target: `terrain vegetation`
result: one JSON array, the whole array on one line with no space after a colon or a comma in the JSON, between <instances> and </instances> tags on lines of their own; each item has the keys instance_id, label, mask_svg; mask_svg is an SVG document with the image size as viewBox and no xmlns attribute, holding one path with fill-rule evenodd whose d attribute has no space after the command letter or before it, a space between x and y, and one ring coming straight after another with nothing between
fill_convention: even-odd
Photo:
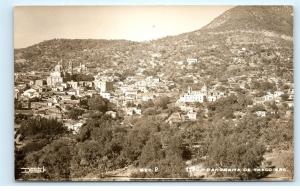
<instances>
[{"instance_id":1,"label":"terrain vegetation","mask_svg":"<svg viewBox=\"0 0 300 191\"><path fill-rule=\"evenodd\" d=\"M87 120L78 133L73 135L59 120L21 115L16 115L15 122L18 126L17 134L21 136L22 146L16 146L16 178L20 180L95 180L117 177L136 179L149 178L181 178L213 180L232 179L252 180L256 179L291 180L293 176L293 106L288 105L292 100L290 93L293 88L293 21L292 8L288 6L237 6L227 11L201 29L175 36L170 36L146 42L135 42L123 40L65 39L51 39L26 48L15 50L15 73L49 72L60 61L67 64L70 60L76 66L83 62L89 70L86 76L93 76L100 72L107 71L119 76L120 81L136 74L142 67L144 76L157 76L166 81L175 83L169 87L170 93L138 106L143 110L141 117L126 117L117 111L115 105L98 95L81 99L76 108L68 108L68 117L76 119L86 115ZM218 85L218 89L229 95L212 102L197 103L192 106L198 110L197 120L170 124L168 120L170 116L180 110L175 104L177 98L189 86L195 89L201 88L204 84L209 87ZM216 171L194 174L187 172L186 167L200 167L213 169L224 168L250 168L251 171L240 171L234 172ZM280 98L280 102L270 101L259 104L254 104L256 97L261 97L268 92L279 92L283 92ZM25 166L45 166L48 170L42 174L22 174L18 168ZM285 168L287 171L271 172L252 171L255 169L267 169ZM109 111L116 111L119 117L113 118L105 114ZM185 62L187 58L197 59L197 63L189 65ZM18 80L32 80L31 75L24 75ZM256 113L268 113L261 117ZM141 171L137 169L153 169Z\"/></svg>"}]
</instances>

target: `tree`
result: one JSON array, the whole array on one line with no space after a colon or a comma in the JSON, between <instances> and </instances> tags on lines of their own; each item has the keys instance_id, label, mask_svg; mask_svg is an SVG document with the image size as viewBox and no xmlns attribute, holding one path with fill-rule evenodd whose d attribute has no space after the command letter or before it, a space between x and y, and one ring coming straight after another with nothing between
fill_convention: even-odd
<instances>
[{"instance_id":1,"label":"tree","mask_svg":"<svg viewBox=\"0 0 300 191\"><path fill-rule=\"evenodd\" d=\"M29 154L25 157L25 165L29 167L44 167L46 171L40 174L33 174L25 175L24 179L44 179L61 181L64 180L69 180L70 176L70 162L72 158L72 153L73 143L66 139L63 138L56 140L50 144L49 144L39 151L33 152Z\"/></svg>"},{"instance_id":2,"label":"tree","mask_svg":"<svg viewBox=\"0 0 300 191\"><path fill-rule=\"evenodd\" d=\"M75 170L71 177L82 177L82 175L92 174L96 176L103 177L107 171L114 170L118 168L123 168L127 163L126 157L123 153L123 149L126 144L125 138L127 134L126 130L115 125L116 122L109 117L104 115L103 115L98 118L88 120L86 124L80 129L78 136L78 143L75 148L75 154L72 163L72 168Z\"/></svg>"},{"instance_id":3,"label":"tree","mask_svg":"<svg viewBox=\"0 0 300 191\"><path fill-rule=\"evenodd\" d=\"M14 99L14 105L15 109L18 109L16 110L21 109L22 109L22 102L17 100L18 99Z\"/></svg>"},{"instance_id":4,"label":"tree","mask_svg":"<svg viewBox=\"0 0 300 191\"><path fill-rule=\"evenodd\" d=\"M145 168L149 168L153 171L143 174L135 174L134 177L146 177L153 178L151 177L160 178L176 178L181 177L179 178L189 177L185 169L185 165L184 160L190 159L190 152L186 152L188 151L184 145L183 147L183 141L180 135L176 134L174 136L172 132L166 132L171 138L166 142L167 146L163 147L162 140L161 136L157 134L152 134L143 149L141 155L139 162L140 167Z\"/></svg>"},{"instance_id":5,"label":"tree","mask_svg":"<svg viewBox=\"0 0 300 191\"><path fill-rule=\"evenodd\" d=\"M145 109L149 108L154 106L154 104L152 100L150 100L142 102L142 108Z\"/></svg>"},{"instance_id":6,"label":"tree","mask_svg":"<svg viewBox=\"0 0 300 191\"><path fill-rule=\"evenodd\" d=\"M79 116L81 116L84 112L85 111L79 108L72 108L68 113L69 118L76 120L77 120Z\"/></svg>"},{"instance_id":7,"label":"tree","mask_svg":"<svg viewBox=\"0 0 300 191\"><path fill-rule=\"evenodd\" d=\"M285 93L281 95L282 100L284 101L288 101L289 97L288 94Z\"/></svg>"},{"instance_id":8,"label":"tree","mask_svg":"<svg viewBox=\"0 0 300 191\"><path fill-rule=\"evenodd\" d=\"M262 82L261 82L258 87L260 90L266 92L267 91L271 91L271 92L275 91L276 87L277 86L273 83L266 81Z\"/></svg>"},{"instance_id":9,"label":"tree","mask_svg":"<svg viewBox=\"0 0 300 191\"><path fill-rule=\"evenodd\" d=\"M265 128L262 128L262 137L264 140L264 142L272 148L276 148L278 149L280 148L285 150L290 148L292 147L293 139L293 125L291 120L290 120L286 123L281 123L283 122L279 119L274 119L274 118L269 121Z\"/></svg>"},{"instance_id":10,"label":"tree","mask_svg":"<svg viewBox=\"0 0 300 191\"><path fill-rule=\"evenodd\" d=\"M80 99L79 105L80 107L85 109L89 109L88 100L87 98L84 98Z\"/></svg>"},{"instance_id":11,"label":"tree","mask_svg":"<svg viewBox=\"0 0 300 191\"><path fill-rule=\"evenodd\" d=\"M155 105L158 107L161 107L162 109L166 109L168 104L170 103L170 98L166 96L162 97L155 101Z\"/></svg>"},{"instance_id":12,"label":"tree","mask_svg":"<svg viewBox=\"0 0 300 191\"><path fill-rule=\"evenodd\" d=\"M293 179L294 175L294 156L292 151L288 151L286 155L283 156L282 163L283 167L286 168L287 171L285 173L287 177L291 180Z\"/></svg>"},{"instance_id":13,"label":"tree","mask_svg":"<svg viewBox=\"0 0 300 191\"><path fill-rule=\"evenodd\" d=\"M22 122L19 131L19 133L26 137L36 136L47 137L52 137L56 135L65 133L67 132L67 128L64 126L62 122L61 122L56 119L49 119L41 117L34 117Z\"/></svg>"},{"instance_id":14,"label":"tree","mask_svg":"<svg viewBox=\"0 0 300 191\"><path fill-rule=\"evenodd\" d=\"M230 126L228 130L223 130L222 126L213 130L211 137L211 143L208 148L206 166L209 168L233 168L240 169L240 171L232 172L226 172L222 171L216 172L213 174L218 177L227 177L243 179L254 179L261 178L262 174L252 170L256 168L261 168L264 157L265 149L264 145L259 136L260 135L259 130L260 128L256 121L254 117L250 116L245 118L242 122L240 122L236 128L230 131ZM245 168L250 169L250 171L244 171Z\"/></svg>"},{"instance_id":15,"label":"tree","mask_svg":"<svg viewBox=\"0 0 300 191\"><path fill-rule=\"evenodd\" d=\"M95 78L91 75L87 74L74 74L72 77L73 80L78 82L79 81L93 81L94 79Z\"/></svg>"},{"instance_id":16,"label":"tree","mask_svg":"<svg viewBox=\"0 0 300 191\"><path fill-rule=\"evenodd\" d=\"M100 111L104 113L108 110L108 101L100 96L101 95L95 95L95 94L90 98L88 100L88 105L90 110L96 110Z\"/></svg>"},{"instance_id":17,"label":"tree","mask_svg":"<svg viewBox=\"0 0 300 191\"><path fill-rule=\"evenodd\" d=\"M139 161L140 166L145 167L154 164L158 162L162 159L164 158L164 153L162 149L162 145L160 141L160 137L155 135L150 137L142 151L141 157Z\"/></svg>"},{"instance_id":18,"label":"tree","mask_svg":"<svg viewBox=\"0 0 300 191\"><path fill-rule=\"evenodd\" d=\"M146 129L135 129L128 132L128 133L125 139L124 144L123 154L125 157L128 163L138 164L138 161L141 155L143 148L148 140L149 139L150 131Z\"/></svg>"},{"instance_id":19,"label":"tree","mask_svg":"<svg viewBox=\"0 0 300 191\"><path fill-rule=\"evenodd\" d=\"M135 107L135 104L131 101L127 101L126 103L126 107Z\"/></svg>"}]
</instances>

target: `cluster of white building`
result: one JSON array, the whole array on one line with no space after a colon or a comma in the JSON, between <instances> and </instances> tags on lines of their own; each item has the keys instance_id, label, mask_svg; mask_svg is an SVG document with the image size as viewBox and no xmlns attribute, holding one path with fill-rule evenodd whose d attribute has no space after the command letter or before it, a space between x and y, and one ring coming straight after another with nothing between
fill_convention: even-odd
<instances>
[{"instance_id":1,"label":"cluster of white building","mask_svg":"<svg viewBox=\"0 0 300 191\"><path fill-rule=\"evenodd\" d=\"M213 102L220 98L225 96L225 93L217 90L215 88L211 89L210 89L204 84L200 90L192 90L192 88L188 86L188 90L180 96L176 103L176 104L181 110L181 111L185 113L185 117L190 120L196 120L197 118L197 108L194 107L190 104L198 103L202 103L206 101L211 102Z\"/></svg>"},{"instance_id":2,"label":"cluster of white building","mask_svg":"<svg viewBox=\"0 0 300 191\"><path fill-rule=\"evenodd\" d=\"M182 95L180 97L178 101L182 103L202 103L206 100L209 102L213 102L220 98L225 96L224 92L218 91L214 89L208 89L206 85L205 85L199 90L192 90L192 88L190 87L188 87L188 91Z\"/></svg>"},{"instance_id":3,"label":"cluster of white building","mask_svg":"<svg viewBox=\"0 0 300 191\"><path fill-rule=\"evenodd\" d=\"M147 77L141 76L129 76L124 82L120 82L115 85L119 88L116 89L114 99L111 99L112 102L117 104L119 106L124 110L126 115L141 115L142 111L138 108L136 107L137 105L147 101L154 100L157 95L157 92L155 91L156 87L160 87L164 85L161 81L160 78L151 76ZM127 107L127 103L132 103L133 107Z\"/></svg>"},{"instance_id":4,"label":"cluster of white building","mask_svg":"<svg viewBox=\"0 0 300 191\"><path fill-rule=\"evenodd\" d=\"M285 93L282 91L275 91L274 93L268 92L263 96L262 97L258 97L254 98L254 104L262 104L266 102L272 101L279 102L281 100L281 96Z\"/></svg>"}]
</instances>

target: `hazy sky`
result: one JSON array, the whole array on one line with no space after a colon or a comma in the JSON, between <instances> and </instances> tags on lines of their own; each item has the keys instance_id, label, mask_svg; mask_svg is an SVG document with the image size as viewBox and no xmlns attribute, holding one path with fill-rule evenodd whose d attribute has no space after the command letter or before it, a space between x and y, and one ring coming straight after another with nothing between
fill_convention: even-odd
<instances>
[{"instance_id":1,"label":"hazy sky","mask_svg":"<svg viewBox=\"0 0 300 191\"><path fill-rule=\"evenodd\" d=\"M45 40L56 38L105 39L124 39L137 41L150 40L170 35L174 35L199 29L208 23L222 13L233 6L92 6L45 6L43 7L35 6L14 7L14 44L15 48L21 48L29 46Z\"/></svg>"}]
</instances>

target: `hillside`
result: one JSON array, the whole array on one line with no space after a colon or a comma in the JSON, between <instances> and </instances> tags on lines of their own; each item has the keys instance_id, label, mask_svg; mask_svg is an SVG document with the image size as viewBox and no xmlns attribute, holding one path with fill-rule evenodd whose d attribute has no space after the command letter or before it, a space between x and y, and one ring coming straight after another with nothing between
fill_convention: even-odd
<instances>
[{"instance_id":1,"label":"hillside","mask_svg":"<svg viewBox=\"0 0 300 191\"><path fill-rule=\"evenodd\" d=\"M122 52L131 51L131 47L137 43L133 42L124 40L106 40L84 39L53 39L51 40L47 40L29 47L15 50L15 67L16 71L20 71L27 70L25 71L36 70L43 70L47 71L57 64L58 61L62 60L67 63L71 60L76 64L83 63L97 63L101 64L107 62L106 60L111 56L106 54L107 52L118 51Z\"/></svg>"},{"instance_id":2,"label":"hillside","mask_svg":"<svg viewBox=\"0 0 300 191\"><path fill-rule=\"evenodd\" d=\"M175 36L166 37L148 42L134 42L123 40L94 40L90 39L84 40L56 39L45 41L27 48L15 50L15 71L24 71L41 70L48 71L60 60L67 64L70 59L76 64L83 63L92 68L110 68L116 71L130 70L132 74L139 68L156 73L163 73L167 79L179 82L185 81L184 75L191 73L198 74L198 76L216 79L217 78L227 78L233 75L243 75L250 71L261 70L265 72L261 75L275 75L286 78L292 78L290 71L293 67L292 60L293 44L292 40L293 28L292 6L237 6L227 11L215 19L209 24L199 30ZM198 63L188 68L184 68L178 63L182 62L185 63L187 58L198 58Z\"/></svg>"},{"instance_id":3,"label":"hillside","mask_svg":"<svg viewBox=\"0 0 300 191\"><path fill-rule=\"evenodd\" d=\"M179 178L195 181L292 181L294 176L293 147L294 86L293 79L293 19L291 7L265 6L238 6L227 11L202 29L174 36L170 36L146 42L135 42L124 40L56 39L42 42L27 48L15 50L15 82L14 97L15 119L15 180L48 180L59 181L63 180L86 181L151 181L169 181ZM26 167L42 166L42 173L27 173Z\"/></svg>"},{"instance_id":4,"label":"hillside","mask_svg":"<svg viewBox=\"0 0 300 191\"><path fill-rule=\"evenodd\" d=\"M167 63L166 71L174 67L174 61L184 60L187 58L197 58L199 63L190 70L174 70L175 75L174 80L180 78L180 73L185 74L196 72L201 76L210 77L215 80L228 78L232 76L242 75L259 70L263 72L259 75L271 76L275 75L286 78L291 79L292 77L291 71L293 67L293 54L292 29L293 17L291 16L292 8L288 7L267 6L263 7L259 6L238 6L227 11L218 17L205 27L199 30L175 36L163 38L153 42L153 46L160 50L164 50L164 57L167 57L166 63Z\"/></svg>"},{"instance_id":5,"label":"hillside","mask_svg":"<svg viewBox=\"0 0 300 191\"><path fill-rule=\"evenodd\" d=\"M219 31L236 30L263 30L275 32L280 34L284 34L292 37L293 30L292 7L290 6L237 6L227 11L215 19L201 30Z\"/></svg>"}]
</instances>

